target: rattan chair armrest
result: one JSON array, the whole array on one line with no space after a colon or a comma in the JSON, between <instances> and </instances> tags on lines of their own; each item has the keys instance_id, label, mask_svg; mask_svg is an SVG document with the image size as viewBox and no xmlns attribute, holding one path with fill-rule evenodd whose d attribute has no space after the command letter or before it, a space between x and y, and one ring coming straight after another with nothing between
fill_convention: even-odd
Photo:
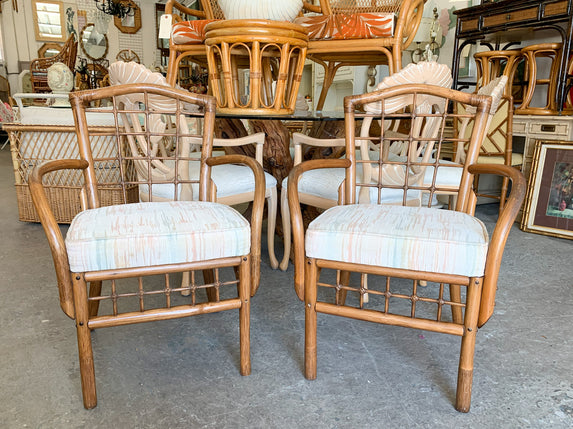
<instances>
[{"instance_id":1,"label":"rattan chair armrest","mask_svg":"<svg viewBox=\"0 0 573 429\"><path fill-rule=\"evenodd\" d=\"M180 12L189 15L194 16L201 19L206 19L206 15L204 11L197 10L188 8L185 6L174 0L170 0L166 3L165 10L165 14L174 14L173 9L175 9Z\"/></svg>"},{"instance_id":2,"label":"rattan chair armrest","mask_svg":"<svg viewBox=\"0 0 573 429\"><path fill-rule=\"evenodd\" d=\"M261 242L263 211L265 200L266 187L264 170L260 164L256 159L243 155L223 155L221 156L211 157L207 158L206 162L209 167L225 164L242 164L248 166L253 171L255 178L255 188L252 211L250 220L251 226L251 273L252 277L251 290L251 296L254 296L259 286L260 282Z\"/></svg>"},{"instance_id":3,"label":"rattan chair armrest","mask_svg":"<svg viewBox=\"0 0 573 429\"><path fill-rule=\"evenodd\" d=\"M511 180L511 191L504 207L499 216L491 236L486 263L480 308L478 322L479 327L483 326L492 315L495 303L495 297L497 286L497 281L504 248L510 230L522 205L526 191L526 182L522 173L515 168L503 165L493 164L475 164L469 166L469 172L476 175L485 174L497 175L507 177Z\"/></svg>"},{"instance_id":4,"label":"rattan chair armrest","mask_svg":"<svg viewBox=\"0 0 573 429\"><path fill-rule=\"evenodd\" d=\"M41 180L46 173L64 169L86 169L88 166L88 162L84 160L72 159L62 159L49 161L34 168L29 179L29 186L33 202L48 240L57 275L60 303L62 310L71 318L75 318L75 313L73 299L72 284L70 274L69 263L63 237L60 229L53 213L51 209Z\"/></svg>"},{"instance_id":5,"label":"rattan chair armrest","mask_svg":"<svg viewBox=\"0 0 573 429\"><path fill-rule=\"evenodd\" d=\"M402 45L402 49L406 49L412 42L417 32L421 22L424 6L427 0L404 0L398 13L398 18L396 22L396 27L394 36L399 40L406 38Z\"/></svg>"},{"instance_id":6,"label":"rattan chair armrest","mask_svg":"<svg viewBox=\"0 0 573 429\"><path fill-rule=\"evenodd\" d=\"M299 299L304 300L304 228L298 193L298 183L302 174L307 171L323 168L349 168L351 165L351 161L347 159L320 159L316 160L306 161L295 166L291 171L288 177L288 201L291 218L294 256L294 278L295 290Z\"/></svg>"},{"instance_id":7,"label":"rattan chair armrest","mask_svg":"<svg viewBox=\"0 0 573 429\"><path fill-rule=\"evenodd\" d=\"M303 11L318 13L322 13L322 9L321 6L317 5L313 5L313 4L307 1L303 1Z\"/></svg>"}]
</instances>

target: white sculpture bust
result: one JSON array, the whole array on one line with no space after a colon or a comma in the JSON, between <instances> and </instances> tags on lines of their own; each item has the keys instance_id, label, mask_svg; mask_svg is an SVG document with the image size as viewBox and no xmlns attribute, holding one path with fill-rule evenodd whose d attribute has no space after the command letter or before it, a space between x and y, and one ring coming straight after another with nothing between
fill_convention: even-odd
<instances>
[{"instance_id":1,"label":"white sculpture bust","mask_svg":"<svg viewBox=\"0 0 573 429\"><path fill-rule=\"evenodd\" d=\"M61 62L57 62L48 68L47 77L48 85L54 94L68 94L73 89L74 83L73 75L67 65ZM63 97L61 98L56 98L55 103L51 106L56 107L67 107L71 106L67 97Z\"/></svg>"}]
</instances>

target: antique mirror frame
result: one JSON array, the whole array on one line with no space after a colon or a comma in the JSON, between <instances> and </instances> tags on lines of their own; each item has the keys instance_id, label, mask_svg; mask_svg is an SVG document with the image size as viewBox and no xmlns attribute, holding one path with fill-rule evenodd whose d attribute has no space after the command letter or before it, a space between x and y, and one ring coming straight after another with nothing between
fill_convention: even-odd
<instances>
[{"instance_id":1,"label":"antique mirror frame","mask_svg":"<svg viewBox=\"0 0 573 429\"><path fill-rule=\"evenodd\" d=\"M105 50L102 56L96 57L93 56L88 53L84 44L84 35L91 26L90 32L95 29L95 24L91 23L87 23L82 30L80 34L79 42L83 52L90 60L96 61L105 58L107 54L109 47L109 42L105 34L101 34L101 35L105 41Z\"/></svg>"},{"instance_id":2,"label":"antique mirror frame","mask_svg":"<svg viewBox=\"0 0 573 429\"><path fill-rule=\"evenodd\" d=\"M63 46L61 44L53 42L45 42L38 50L38 57L41 58L46 58L54 56L58 54L61 50Z\"/></svg>"},{"instance_id":3,"label":"antique mirror frame","mask_svg":"<svg viewBox=\"0 0 573 429\"><path fill-rule=\"evenodd\" d=\"M114 23L117 28L123 33L134 34L138 32L142 25L141 14L141 9L135 2L131 0L127 0L122 3L131 7L133 15L129 15L123 18L120 18L116 16L114 18Z\"/></svg>"}]
</instances>

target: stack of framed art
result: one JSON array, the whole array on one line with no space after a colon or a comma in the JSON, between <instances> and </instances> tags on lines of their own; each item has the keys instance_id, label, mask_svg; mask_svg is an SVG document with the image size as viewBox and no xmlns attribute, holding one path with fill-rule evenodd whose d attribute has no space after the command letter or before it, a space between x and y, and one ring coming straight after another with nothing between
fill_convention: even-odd
<instances>
[{"instance_id":1,"label":"stack of framed art","mask_svg":"<svg viewBox=\"0 0 573 429\"><path fill-rule=\"evenodd\" d=\"M521 224L521 230L557 237L573 239L573 141L551 141L537 140L535 147L532 168L529 177L528 191L525 202L524 213Z\"/></svg>"}]
</instances>

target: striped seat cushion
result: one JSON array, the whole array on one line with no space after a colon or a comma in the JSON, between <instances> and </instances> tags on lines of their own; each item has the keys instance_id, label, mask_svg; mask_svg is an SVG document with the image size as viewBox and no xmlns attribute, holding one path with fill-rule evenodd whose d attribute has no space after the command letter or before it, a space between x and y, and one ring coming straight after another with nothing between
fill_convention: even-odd
<instances>
[{"instance_id":1,"label":"striped seat cushion","mask_svg":"<svg viewBox=\"0 0 573 429\"><path fill-rule=\"evenodd\" d=\"M247 255L250 251L250 225L235 209L225 205L208 202L179 202L142 203L112 206L89 210L79 213L71 223L65 240L71 271L76 272L107 270L201 261L219 258Z\"/></svg>"},{"instance_id":2,"label":"striped seat cushion","mask_svg":"<svg viewBox=\"0 0 573 429\"><path fill-rule=\"evenodd\" d=\"M195 20L178 22L172 25L172 31L171 36L173 44L202 44L205 38L205 25L216 20L205 19L203 20Z\"/></svg>"},{"instance_id":3,"label":"striped seat cushion","mask_svg":"<svg viewBox=\"0 0 573 429\"><path fill-rule=\"evenodd\" d=\"M307 16L296 18L293 22L300 25L307 29L310 40L349 39L365 39L391 37L394 31L394 27L395 15L391 13L356 13L352 14L343 14L323 15Z\"/></svg>"},{"instance_id":4,"label":"striped seat cushion","mask_svg":"<svg viewBox=\"0 0 573 429\"><path fill-rule=\"evenodd\" d=\"M306 253L308 257L337 261L419 271L469 276L483 276L489 238L485 227L481 221L465 213L421 207L409 207L385 205L358 204L354 205L338 206L328 209L309 225L306 235Z\"/></svg>"}]
</instances>

